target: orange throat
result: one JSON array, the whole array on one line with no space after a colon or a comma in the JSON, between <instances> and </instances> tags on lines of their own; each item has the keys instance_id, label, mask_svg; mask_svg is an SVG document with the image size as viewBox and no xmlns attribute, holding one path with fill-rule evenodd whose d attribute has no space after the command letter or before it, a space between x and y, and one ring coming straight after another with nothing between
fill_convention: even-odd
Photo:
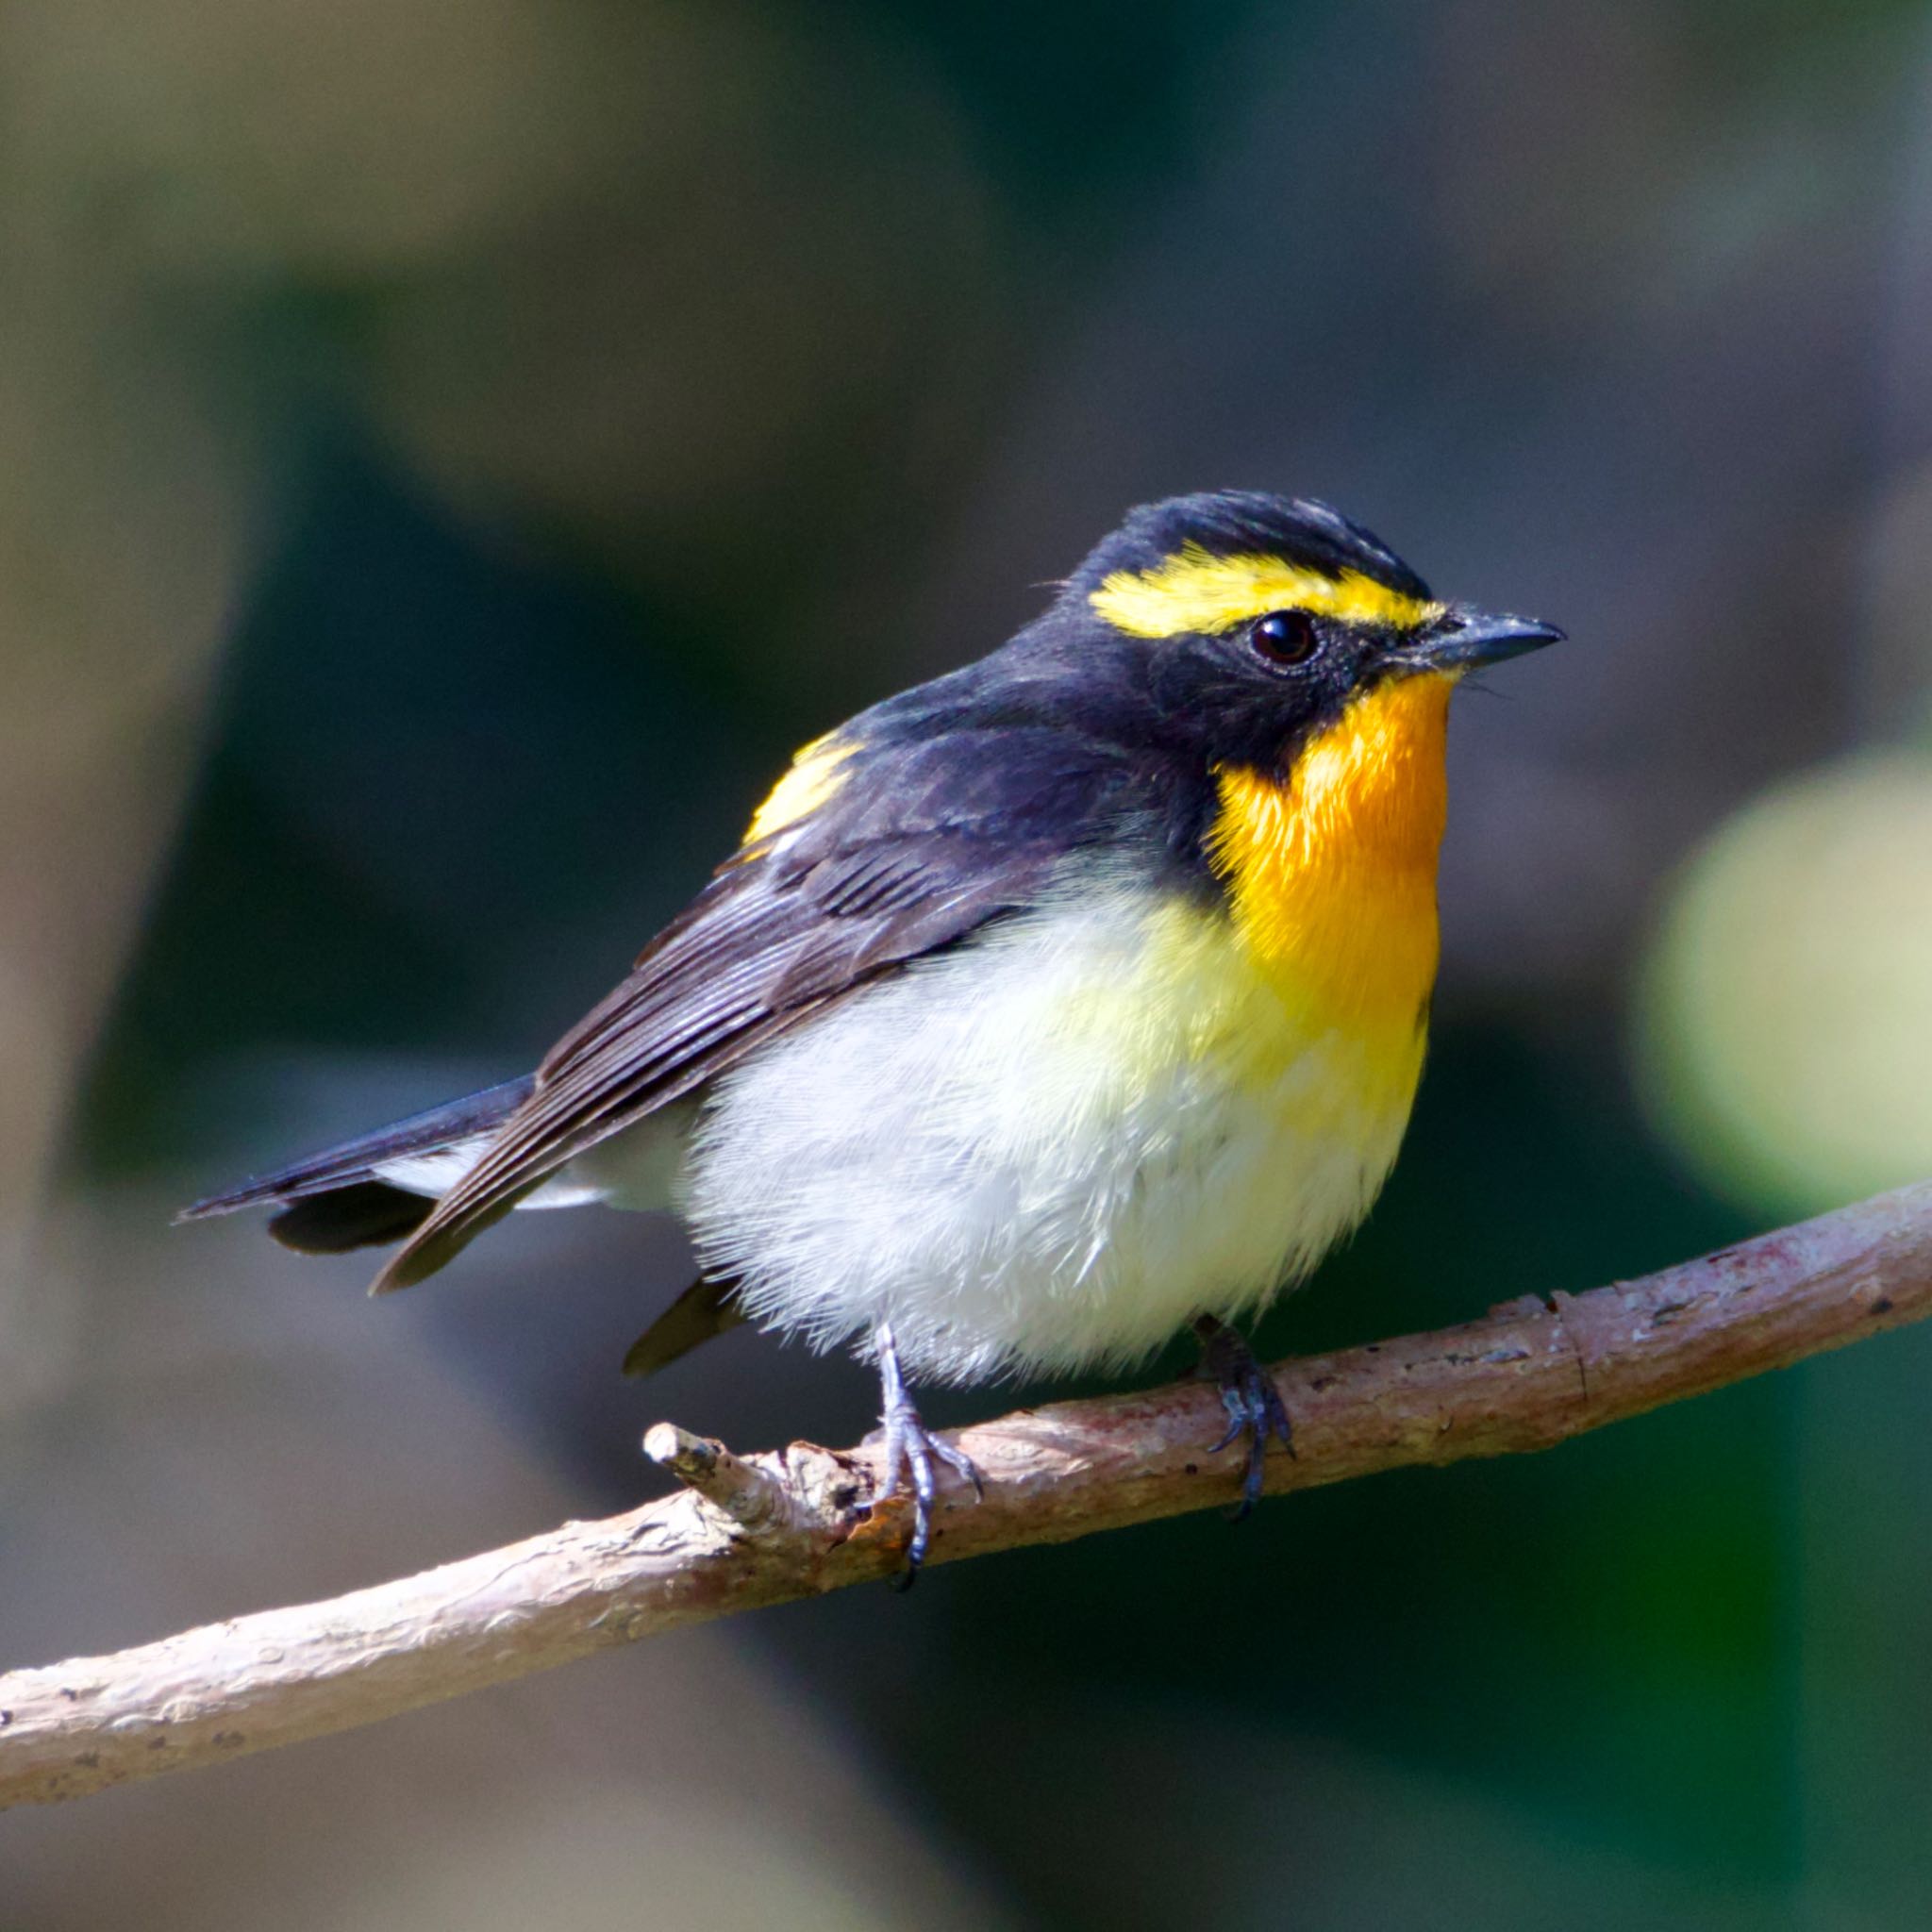
<instances>
[{"instance_id":1,"label":"orange throat","mask_svg":"<svg viewBox=\"0 0 1932 1932\"><path fill-rule=\"evenodd\" d=\"M1446 813L1446 719L1454 676L1427 673L1377 686L1354 699L1335 724L1307 744L1286 777L1228 766L1218 772L1219 809L1208 841L1210 859L1226 887L1237 939L1286 998L1334 1024L1371 1030L1421 1027L1439 960L1436 872Z\"/></svg>"}]
</instances>

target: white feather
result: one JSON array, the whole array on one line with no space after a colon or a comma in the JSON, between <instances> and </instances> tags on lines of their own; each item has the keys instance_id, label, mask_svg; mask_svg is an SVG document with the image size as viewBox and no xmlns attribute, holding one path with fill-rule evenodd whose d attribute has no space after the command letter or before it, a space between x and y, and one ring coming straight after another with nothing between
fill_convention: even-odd
<instances>
[{"instance_id":1,"label":"white feather","mask_svg":"<svg viewBox=\"0 0 1932 1932\"><path fill-rule=\"evenodd\" d=\"M694 1108L689 1102L662 1109L566 1163L517 1204L518 1209L549 1209L601 1204L626 1209L661 1210L673 1207ZM381 1179L408 1191L439 1199L465 1174L489 1145L491 1136L482 1135L379 1163L374 1170Z\"/></svg>"},{"instance_id":2,"label":"white feather","mask_svg":"<svg viewBox=\"0 0 1932 1932\"><path fill-rule=\"evenodd\" d=\"M738 1276L752 1317L827 1347L891 1319L908 1371L926 1379L974 1381L1017 1369L1061 1371L1141 1359L1203 1311L1231 1320L1255 1312L1357 1223L1393 1164L1421 1058L1391 1083L1387 1048L1300 1019L1245 966L1209 969L1173 943L1173 900L1091 881L1086 891L881 981L774 1041L714 1085L692 1145L685 1208L707 1268ZM1263 1079L1248 1048L1255 1029L1268 1031Z\"/></svg>"}]
</instances>

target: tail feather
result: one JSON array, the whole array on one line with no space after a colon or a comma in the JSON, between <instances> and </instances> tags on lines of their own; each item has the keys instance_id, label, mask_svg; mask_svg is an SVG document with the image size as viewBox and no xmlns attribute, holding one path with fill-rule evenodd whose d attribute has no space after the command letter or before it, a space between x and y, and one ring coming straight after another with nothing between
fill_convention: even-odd
<instances>
[{"instance_id":1,"label":"tail feather","mask_svg":"<svg viewBox=\"0 0 1932 1932\"><path fill-rule=\"evenodd\" d=\"M308 1194L281 1208L267 1224L269 1233L283 1245L307 1254L337 1254L366 1246L386 1245L408 1236L425 1220L435 1205L433 1199L378 1181L357 1181L326 1191Z\"/></svg>"},{"instance_id":2,"label":"tail feather","mask_svg":"<svg viewBox=\"0 0 1932 1932\"><path fill-rule=\"evenodd\" d=\"M700 1278L676 1298L631 1346L622 1365L625 1375L641 1376L655 1374L696 1347L747 1320L735 1293L739 1283L729 1277L722 1279Z\"/></svg>"},{"instance_id":3,"label":"tail feather","mask_svg":"<svg viewBox=\"0 0 1932 1932\"><path fill-rule=\"evenodd\" d=\"M176 1214L176 1222L192 1222L270 1203L283 1206L366 1187L415 1201L424 1199L383 1182L378 1169L395 1160L491 1133L528 1096L533 1081L526 1075L418 1113L375 1132L337 1145L195 1202ZM328 1217L319 1215L310 1223L295 1223L297 1234L324 1231ZM285 1217L278 1217L270 1229L297 1247L305 1243L283 1231ZM367 1214L376 1206L366 1194L353 1204L356 1212ZM370 1241L400 1237L371 1234ZM353 1216L345 1209L341 1224L346 1226Z\"/></svg>"},{"instance_id":4,"label":"tail feather","mask_svg":"<svg viewBox=\"0 0 1932 1932\"><path fill-rule=\"evenodd\" d=\"M439 1272L476 1237L512 1212L524 1197L541 1186L543 1176L538 1176L468 1219L460 1227L431 1233L427 1239L419 1241L413 1231L408 1243L390 1259L369 1287L371 1295L382 1296L416 1284Z\"/></svg>"}]
</instances>

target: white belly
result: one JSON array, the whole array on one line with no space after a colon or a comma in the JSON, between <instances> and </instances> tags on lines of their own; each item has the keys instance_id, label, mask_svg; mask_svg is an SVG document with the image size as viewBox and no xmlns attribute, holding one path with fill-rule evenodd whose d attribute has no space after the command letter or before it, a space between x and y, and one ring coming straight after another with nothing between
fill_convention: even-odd
<instances>
[{"instance_id":1,"label":"white belly","mask_svg":"<svg viewBox=\"0 0 1932 1932\"><path fill-rule=\"evenodd\" d=\"M686 1193L688 1216L708 1269L738 1275L752 1317L829 1347L891 1319L908 1371L924 1379L975 1381L1005 1371L1125 1364L1152 1353L1199 1312L1233 1320L1254 1312L1359 1221L1392 1164L1412 1096L1422 1043L1361 1038L1296 1010L1217 940L1205 918L1124 890L1042 912L886 980L774 1041L717 1084L695 1136Z\"/></svg>"}]
</instances>

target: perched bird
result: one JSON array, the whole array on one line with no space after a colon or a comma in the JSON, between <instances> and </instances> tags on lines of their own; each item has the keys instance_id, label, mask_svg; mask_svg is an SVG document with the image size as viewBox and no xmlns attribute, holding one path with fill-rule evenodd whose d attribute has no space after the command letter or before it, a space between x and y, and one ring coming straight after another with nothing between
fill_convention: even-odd
<instances>
[{"instance_id":1,"label":"perched bird","mask_svg":"<svg viewBox=\"0 0 1932 1932\"><path fill-rule=\"evenodd\" d=\"M938 1460L977 1474L923 1427L906 1385L1129 1365L1193 1324L1244 1454L1243 1507L1258 1495L1269 1438L1290 1439L1279 1397L1230 1324L1257 1314L1361 1221L1393 1164L1421 1072L1438 949L1436 870L1445 814L1445 730L1450 693L1466 672L1559 639L1552 625L1441 601L1372 534L1317 502L1229 491L1140 507L1087 558L1042 615L980 661L886 700L803 748L708 885L530 1076L430 1111L194 1204L184 1219L274 1204L273 1234L318 1253L401 1240L374 1291L420 1282L510 1209L603 1202L683 1215L705 1274L632 1349L627 1368L654 1369L738 1319L856 1351L878 1364L891 1481L914 1498L908 1574L929 1541Z\"/></svg>"}]
</instances>

